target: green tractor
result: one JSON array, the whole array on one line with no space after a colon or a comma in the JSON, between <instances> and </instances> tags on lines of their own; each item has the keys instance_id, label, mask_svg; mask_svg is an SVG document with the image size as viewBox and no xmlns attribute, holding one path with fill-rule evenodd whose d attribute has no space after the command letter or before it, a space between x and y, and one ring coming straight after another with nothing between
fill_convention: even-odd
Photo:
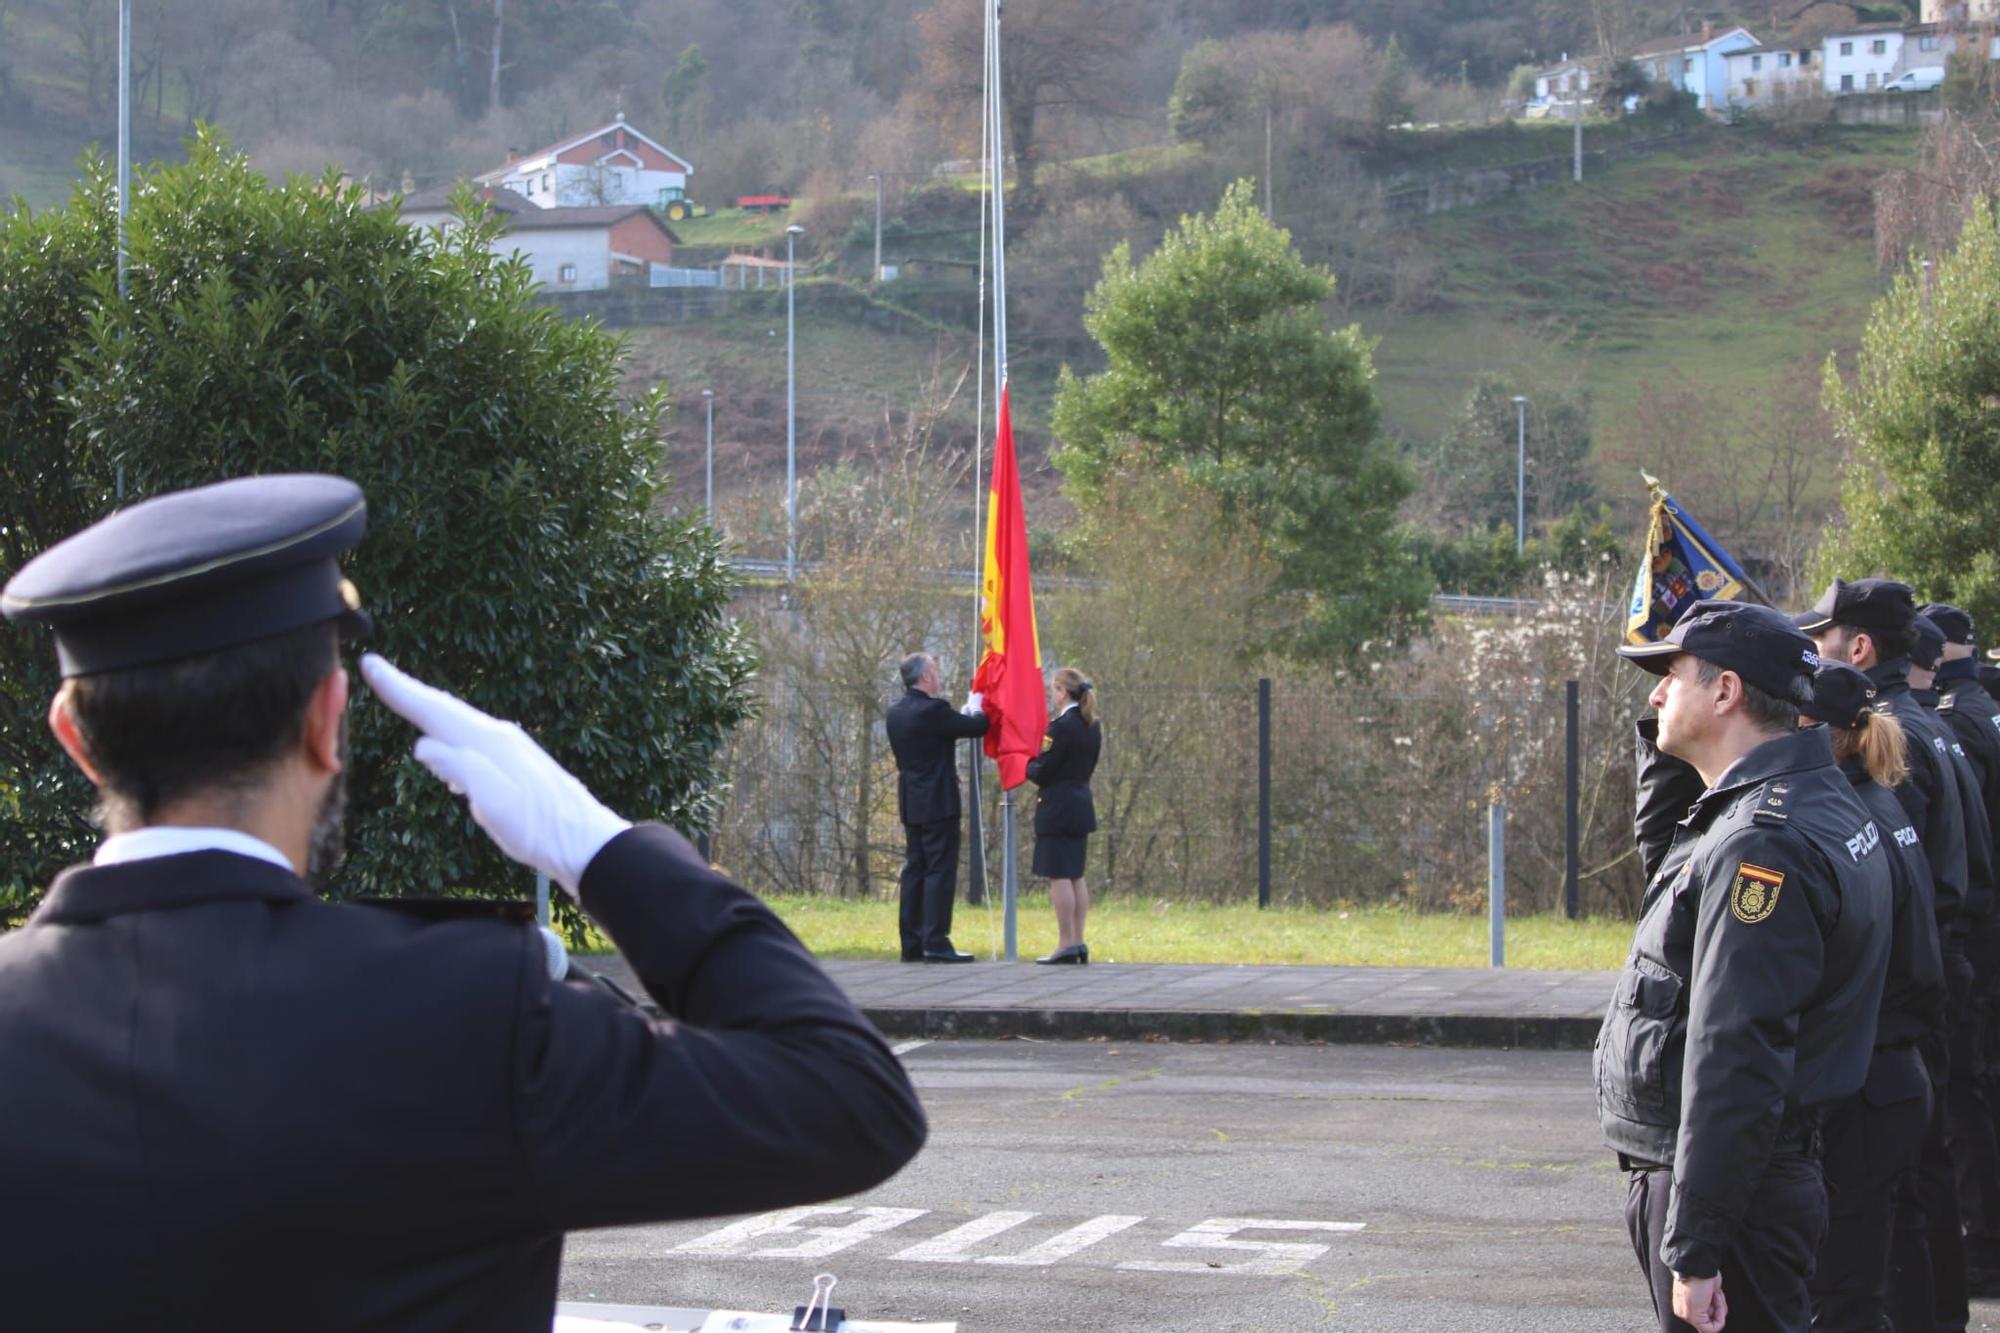
<instances>
[{"instance_id":1,"label":"green tractor","mask_svg":"<svg viewBox=\"0 0 2000 1333\"><path fill-rule=\"evenodd\" d=\"M696 204L689 200L683 187L669 187L660 191L660 198L656 206L668 220L675 222L710 216L710 208Z\"/></svg>"}]
</instances>

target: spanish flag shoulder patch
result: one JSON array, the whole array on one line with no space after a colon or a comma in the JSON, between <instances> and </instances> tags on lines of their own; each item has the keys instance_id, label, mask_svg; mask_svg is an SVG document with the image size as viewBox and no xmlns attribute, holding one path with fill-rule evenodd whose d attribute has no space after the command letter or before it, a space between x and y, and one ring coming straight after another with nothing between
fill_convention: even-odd
<instances>
[{"instance_id":1,"label":"spanish flag shoulder patch","mask_svg":"<svg viewBox=\"0 0 2000 1333\"><path fill-rule=\"evenodd\" d=\"M1757 924L1768 918L1774 912L1785 877L1783 873L1747 862L1740 862L1731 890L1730 905L1733 916L1746 924Z\"/></svg>"}]
</instances>

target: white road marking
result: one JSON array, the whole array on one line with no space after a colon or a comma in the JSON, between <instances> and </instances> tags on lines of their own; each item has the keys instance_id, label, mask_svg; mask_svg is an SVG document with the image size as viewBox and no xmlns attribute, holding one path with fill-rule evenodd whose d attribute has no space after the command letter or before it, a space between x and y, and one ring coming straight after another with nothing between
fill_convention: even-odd
<instances>
[{"instance_id":1,"label":"white road marking","mask_svg":"<svg viewBox=\"0 0 2000 1333\"><path fill-rule=\"evenodd\" d=\"M749 1218L675 1247L675 1252L713 1257L816 1259L829 1256L928 1213L925 1209L832 1205L786 1209ZM752 1250L743 1248L752 1240L782 1234L808 1237L797 1244ZM852 1214L857 1219L842 1226L806 1227L797 1224L812 1216L841 1216Z\"/></svg>"},{"instance_id":2,"label":"white road marking","mask_svg":"<svg viewBox=\"0 0 2000 1333\"><path fill-rule=\"evenodd\" d=\"M1034 1212L999 1211L976 1218L935 1238L910 1247L889 1257L894 1259L918 1262L971 1262L974 1257L966 1252L972 1246L1019 1225L1037 1216Z\"/></svg>"},{"instance_id":3,"label":"white road marking","mask_svg":"<svg viewBox=\"0 0 2000 1333\"><path fill-rule=\"evenodd\" d=\"M1018 1266L1048 1266L1070 1257L1086 1248L1145 1220L1141 1215L1102 1215L1090 1219L1015 1256L988 1256L978 1259L979 1263Z\"/></svg>"},{"instance_id":4,"label":"white road marking","mask_svg":"<svg viewBox=\"0 0 2000 1333\"><path fill-rule=\"evenodd\" d=\"M1253 1275L1284 1275L1327 1253L1330 1247L1320 1244L1229 1239L1237 1232L1251 1229L1350 1232L1363 1230L1363 1223L1243 1218L1213 1218L1199 1224L1161 1243L1167 1247L1216 1249L1258 1252L1262 1257L1238 1263L1163 1261L1126 1261L1117 1266L1125 1270L1182 1273L1233 1273Z\"/></svg>"},{"instance_id":5,"label":"white road marking","mask_svg":"<svg viewBox=\"0 0 2000 1333\"><path fill-rule=\"evenodd\" d=\"M931 1044L929 1039L914 1039L899 1043L891 1047L891 1053L899 1057L924 1046Z\"/></svg>"}]
</instances>

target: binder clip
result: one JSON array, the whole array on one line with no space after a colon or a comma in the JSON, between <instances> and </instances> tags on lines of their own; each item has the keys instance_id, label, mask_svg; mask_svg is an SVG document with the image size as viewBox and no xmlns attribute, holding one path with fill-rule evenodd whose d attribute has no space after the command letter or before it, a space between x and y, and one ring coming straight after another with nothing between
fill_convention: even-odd
<instances>
[{"instance_id":1,"label":"binder clip","mask_svg":"<svg viewBox=\"0 0 2000 1333\"><path fill-rule=\"evenodd\" d=\"M845 1310L830 1305L831 1292L837 1284L837 1278L828 1272L815 1276L813 1294L808 1304L795 1308L790 1328L793 1333L837 1333L846 1320Z\"/></svg>"}]
</instances>

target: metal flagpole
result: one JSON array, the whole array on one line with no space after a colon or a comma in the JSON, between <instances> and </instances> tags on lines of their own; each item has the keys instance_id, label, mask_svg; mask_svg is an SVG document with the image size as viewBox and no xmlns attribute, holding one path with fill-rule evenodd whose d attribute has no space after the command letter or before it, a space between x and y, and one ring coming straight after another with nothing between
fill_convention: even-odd
<instances>
[{"instance_id":1,"label":"metal flagpole","mask_svg":"<svg viewBox=\"0 0 2000 1333\"><path fill-rule=\"evenodd\" d=\"M977 336L977 367L975 377L975 437L973 587L970 662L975 673L983 655L982 608L984 549L982 524L983 495L984 403L986 313L987 212L983 205L980 213ZM970 742L970 801L972 812L968 850L969 866L968 905L987 905L985 834L983 820L983 757L980 742ZM981 190L991 185L986 143L990 133L990 99L982 93ZM983 73L991 61L991 23L984 25Z\"/></svg>"},{"instance_id":2,"label":"metal flagpole","mask_svg":"<svg viewBox=\"0 0 2000 1333\"><path fill-rule=\"evenodd\" d=\"M131 0L119 0L118 25L117 225L116 280L118 293L122 301L127 293L127 221L130 193L130 86Z\"/></svg>"},{"instance_id":3,"label":"metal flagpole","mask_svg":"<svg viewBox=\"0 0 2000 1333\"><path fill-rule=\"evenodd\" d=\"M1008 381L1006 336L1004 123L1001 90L1001 0L989 0L989 27L991 50L989 64L990 90L988 96L991 120L990 143L993 165L993 237L995 376L996 412L1001 405ZM1011 791L1002 789L1003 847L1002 855L1004 959L1017 962L1017 868L1015 812Z\"/></svg>"}]
</instances>

